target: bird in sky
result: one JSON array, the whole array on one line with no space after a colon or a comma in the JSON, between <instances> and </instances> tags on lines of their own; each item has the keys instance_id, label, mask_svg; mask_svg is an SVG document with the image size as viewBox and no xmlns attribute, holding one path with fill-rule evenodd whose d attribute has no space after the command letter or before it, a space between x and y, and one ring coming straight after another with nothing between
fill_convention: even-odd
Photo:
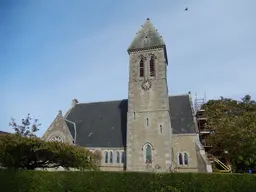
<instances>
[{"instance_id":1,"label":"bird in sky","mask_svg":"<svg viewBox=\"0 0 256 192\"><path fill-rule=\"evenodd\" d=\"M188 11L188 7L187 9L186 7L184 11Z\"/></svg>"}]
</instances>

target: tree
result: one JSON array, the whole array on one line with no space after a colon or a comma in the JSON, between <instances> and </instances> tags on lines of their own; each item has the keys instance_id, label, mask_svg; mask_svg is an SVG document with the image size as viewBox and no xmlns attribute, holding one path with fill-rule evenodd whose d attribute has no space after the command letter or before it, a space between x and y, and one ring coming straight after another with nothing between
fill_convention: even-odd
<instances>
[{"instance_id":1,"label":"tree","mask_svg":"<svg viewBox=\"0 0 256 192\"><path fill-rule=\"evenodd\" d=\"M72 168L83 170L96 170L99 159L99 154L95 154L86 149L82 147L72 145L58 142L47 142L42 140L38 138L22 137L16 134L12 134L8 135L4 135L0 136L0 162L1 166L8 168L22 169L26 169L33 170L37 168L54 168L60 166L67 169Z\"/></svg>"},{"instance_id":2,"label":"tree","mask_svg":"<svg viewBox=\"0 0 256 192\"><path fill-rule=\"evenodd\" d=\"M21 125L18 125L13 117L12 119L11 117L11 122L9 124L14 130L16 134L26 137L33 137L37 136L34 134L40 129L38 128L41 124L38 121L38 119L32 119L32 118L29 113L25 119L22 119Z\"/></svg>"},{"instance_id":3,"label":"tree","mask_svg":"<svg viewBox=\"0 0 256 192\"><path fill-rule=\"evenodd\" d=\"M225 158L227 163L231 163L233 167L237 170L243 170L251 168L256 166L256 102L248 95L247 95L239 101L227 98L222 97L218 100L209 100L203 107L207 120L206 127L216 131L209 137L208 141L213 146L210 152L217 156Z\"/></svg>"}]
</instances>

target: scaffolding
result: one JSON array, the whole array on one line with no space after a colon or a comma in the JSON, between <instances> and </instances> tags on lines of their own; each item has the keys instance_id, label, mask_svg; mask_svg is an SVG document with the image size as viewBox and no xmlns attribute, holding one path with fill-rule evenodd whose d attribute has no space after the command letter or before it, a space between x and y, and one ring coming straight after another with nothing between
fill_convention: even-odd
<instances>
[{"instance_id":1,"label":"scaffolding","mask_svg":"<svg viewBox=\"0 0 256 192\"><path fill-rule=\"evenodd\" d=\"M201 140L201 142L205 147L209 145L206 144L205 137L204 139L203 135L206 135L211 133L211 131L206 129L206 118L204 113L205 111L202 107L206 102L206 93L204 97L205 98L198 98L196 94L194 105L196 118L197 119L197 123L200 136L203 136L200 138Z\"/></svg>"},{"instance_id":2,"label":"scaffolding","mask_svg":"<svg viewBox=\"0 0 256 192\"><path fill-rule=\"evenodd\" d=\"M194 108L194 109L196 113L201 110L203 109L201 109L202 105L206 103L206 92L203 98L198 98L196 93L195 95Z\"/></svg>"},{"instance_id":3,"label":"scaffolding","mask_svg":"<svg viewBox=\"0 0 256 192\"><path fill-rule=\"evenodd\" d=\"M198 127L200 141L203 146L204 147L208 157L209 161L214 164L215 163L219 165L222 169L223 170L219 170L220 172L225 173L231 173L231 168L227 166L216 157L209 153L209 151L212 147L212 145L208 143L207 142L207 137L209 137L212 132L213 134L214 130L210 130L206 128L206 122L207 120L205 116L205 110L201 108L206 102L206 93L204 97L205 98L198 98L196 94L194 104L194 109Z\"/></svg>"},{"instance_id":4,"label":"scaffolding","mask_svg":"<svg viewBox=\"0 0 256 192\"><path fill-rule=\"evenodd\" d=\"M215 156L214 161L214 162L221 166L223 169L221 170L219 170L219 172L224 173L232 173L231 167L230 167L226 165L221 161L217 158Z\"/></svg>"}]
</instances>

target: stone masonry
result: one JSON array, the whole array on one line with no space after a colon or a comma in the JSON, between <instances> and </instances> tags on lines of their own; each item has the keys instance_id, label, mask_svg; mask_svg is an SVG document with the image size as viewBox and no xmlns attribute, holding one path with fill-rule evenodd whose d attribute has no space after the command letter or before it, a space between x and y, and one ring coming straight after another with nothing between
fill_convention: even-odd
<instances>
[{"instance_id":1,"label":"stone masonry","mask_svg":"<svg viewBox=\"0 0 256 192\"><path fill-rule=\"evenodd\" d=\"M145 171L146 169L143 146L149 143L152 147L152 162L151 167L158 165L163 169L166 170L171 166L171 138L172 132L171 128L169 104L168 92L166 74L166 70L167 62L164 55L164 48L155 48L157 49L152 49L130 53L130 71L128 105L127 134L127 157L129 160L127 163L127 170L138 170ZM149 71L149 60L153 55L155 59L155 76L150 78ZM145 66L144 70L146 75L140 78L139 73L138 64L140 61L143 57ZM149 80L152 85L148 91L142 90L142 84L145 80ZM160 131L160 125L162 128L162 134Z\"/></svg>"},{"instance_id":2,"label":"stone masonry","mask_svg":"<svg viewBox=\"0 0 256 192\"><path fill-rule=\"evenodd\" d=\"M110 171L153 171L166 172L174 169L180 172L211 172L211 167L204 149L200 143L197 125L190 95L189 94L174 96L169 96L167 81L167 68L168 62L166 46L162 37L155 28L148 18L145 23L139 31L128 49L130 59L129 66L128 100L88 103L80 103L75 99L67 113L63 116L61 110L42 138L47 141L59 141L82 146L87 148L92 151L100 151L102 155L100 166L101 170Z\"/></svg>"}]
</instances>

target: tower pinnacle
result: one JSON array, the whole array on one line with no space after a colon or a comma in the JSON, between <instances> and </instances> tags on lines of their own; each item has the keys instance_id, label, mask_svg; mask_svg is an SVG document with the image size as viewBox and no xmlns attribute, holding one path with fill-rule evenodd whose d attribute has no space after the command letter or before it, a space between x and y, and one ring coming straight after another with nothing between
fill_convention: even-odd
<instances>
[{"instance_id":1,"label":"tower pinnacle","mask_svg":"<svg viewBox=\"0 0 256 192\"><path fill-rule=\"evenodd\" d=\"M128 49L128 52L130 52L138 50L153 48L161 47L165 47L165 45L164 41L162 37L159 33L158 31L151 22L149 18L147 18L146 21L142 27L139 31L131 44Z\"/></svg>"}]
</instances>

